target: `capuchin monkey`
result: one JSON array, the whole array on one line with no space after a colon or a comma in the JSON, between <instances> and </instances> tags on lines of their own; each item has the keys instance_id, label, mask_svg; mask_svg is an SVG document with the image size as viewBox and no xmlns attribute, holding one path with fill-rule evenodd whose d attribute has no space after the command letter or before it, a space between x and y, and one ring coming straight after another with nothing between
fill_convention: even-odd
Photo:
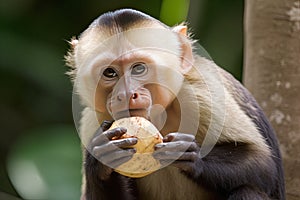
<instances>
[{"instance_id":1,"label":"capuchin monkey","mask_svg":"<svg viewBox=\"0 0 300 200\"><path fill-rule=\"evenodd\" d=\"M67 63L72 69L68 72L73 80L75 91L79 96L84 107L80 124L80 136L82 140L84 157L83 170L82 200L129 199L169 200L178 199L228 199L232 200L285 199L284 181L281 157L275 134L261 109L248 91L229 74L217 66L213 61L195 53L195 42L190 37L185 25L169 27L157 20L141 12L129 9L123 9L101 15L77 38L70 41L71 49L66 56ZM114 169L132 158L136 151L132 146L138 142L136 138L119 139L127 130L123 127L108 130L114 120L131 116L145 117L155 125L163 136L163 142L155 146L153 155L164 167L142 178L130 178L117 173Z\"/></svg>"}]
</instances>

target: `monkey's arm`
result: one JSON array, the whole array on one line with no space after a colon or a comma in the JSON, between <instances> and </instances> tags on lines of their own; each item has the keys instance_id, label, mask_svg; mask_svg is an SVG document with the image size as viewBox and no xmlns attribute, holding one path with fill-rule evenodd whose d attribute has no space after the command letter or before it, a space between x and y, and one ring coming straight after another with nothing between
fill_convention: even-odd
<instances>
[{"instance_id":1,"label":"monkey's arm","mask_svg":"<svg viewBox=\"0 0 300 200\"><path fill-rule=\"evenodd\" d=\"M87 152L85 167L86 181L86 195L85 193L86 200L96 200L115 199L126 200L137 199L137 190L135 190L136 186L136 183L134 179L123 176L115 172L109 172L111 169L104 165ZM106 174L110 174L106 181L100 178L101 174Z\"/></svg>"},{"instance_id":2,"label":"monkey's arm","mask_svg":"<svg viewBox=\"0 0 300 200\"><path fill-rule=\"evenodd\" d=\"M111 125L106 122L101 125L92 141L90 146L90 150L92 154L89 151L85 150L86 156L84 167L86 180L86 184L85 195L86 200L113 199L119 199L123 200L130 199L137 199L137 193L135 180L121 175L113 171L113 167L114 168L127 161L131 158L135 150L131 148L125 150L121 149L134 144L137 142L135 138L124 139L118 140L110 140L114 137L119 137L125 133L126 133L126 129L120 129L120 128L104 131ZM99 158L102 162L98 161ZM103 161L106 165L102 163ZM94 158L97 157L98 159Z\"/></svg>"},{"instance_id":3,"label":"monkey's arm","mask_svg":"<svg viewBox=\"0 0 300 200\"><path fill-rule=\"evenodd\" d=\"M253 144L237 143L231 142L233 143L226 143L217 145L207 156L201 159L202 166L203 166L201 175L195 180L199 183L205 182L208 186L219 192L229 196L229 199L268 199L266 192L270 194L271 188L273 188L274 179L276 179L277 175L274 161L270 157L262 155ZM187 172L188 176L193 175Z\"/></svg>"},{"instance_id":4,"label":"monkey's arm","mask_svg":"<svg viewBox=\"0 0 300 200\"><path fill-rule=\"evenodd\" d=\"M170 160L177 160L172 164L177 167L186 175L200 185L207 187L207 188L231 199L268 199L267 195L262 191L267 191L273 187L268 184L274 183L273 179L276 178L276 170L272 159L263 155L253 146L249 144L235 142L229 143L217 144L209 154L203 158L200 157L199 152L200 148L196 143L193 135L178 133L177 134L171 133L164 138L164 143L156 146L157 148L154 156L162 162L167 162Z\"/></svg>"}]
</instances>

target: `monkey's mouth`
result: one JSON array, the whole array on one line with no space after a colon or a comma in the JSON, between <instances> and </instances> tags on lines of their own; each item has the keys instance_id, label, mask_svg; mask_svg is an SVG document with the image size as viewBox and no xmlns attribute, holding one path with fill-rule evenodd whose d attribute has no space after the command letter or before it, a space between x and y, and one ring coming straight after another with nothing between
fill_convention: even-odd
<instances>
[{"instance_id":1,"label":"monkey's mouth","mask_svg":"<svg viewBox=\"0 0 300 200\"><path fill-rule=\"evenodd\" d=\"M144 117L144 118L148 119L150 115L149 112L149 110L144 108L140 108L142 109L129 109L117 112L113 114L114 119L117 120L121 118L132 117L136 116L140 117Z\"/></svg>"}]
</instances>

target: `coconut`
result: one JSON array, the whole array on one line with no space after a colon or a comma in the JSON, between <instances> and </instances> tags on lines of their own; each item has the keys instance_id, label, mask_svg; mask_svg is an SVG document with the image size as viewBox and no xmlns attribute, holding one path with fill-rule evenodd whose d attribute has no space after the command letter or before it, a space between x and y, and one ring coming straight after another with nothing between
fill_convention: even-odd
<instances>
[{"instance_id":1,"label":"coconut","mask_svg":"<svg viewBox=\"0 0 300 200\"><path fill-rule=\"evenodd\" d=\"M130 146L136 148L136 152L130 160L117 167L115 171L123 175L134 178L138 178L143 177L157 170L161 167L160 162L153 157L152 154L154 151L154 146L159 143L162 143L162 137L160 133L154 125L149 121L142 117L131 117L127 118L123 118L118 120L114 122L110 128L111 129L119 127L123 127L127 129L127 132L119 138L112 138L114 139L118 139L135 137L138 141L136 145Z\"/></svg>"}]
</instances>

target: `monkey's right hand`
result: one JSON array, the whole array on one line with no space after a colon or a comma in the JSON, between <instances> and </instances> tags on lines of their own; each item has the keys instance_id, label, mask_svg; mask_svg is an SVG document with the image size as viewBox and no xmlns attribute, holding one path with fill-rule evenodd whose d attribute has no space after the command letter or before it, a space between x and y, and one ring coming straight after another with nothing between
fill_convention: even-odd
<instances>
[{"instance_id":1,"label":"monkey's right hand","mask_svg":"<svg viewBox=\"0 0 300 200\"><path fill-rule=\"evenodd\" d=\"M121 136L126 133L127 129L120 127L109 130L106 130L111 126L111 122L104 121L99 128L96 133L90 144L90 151L93 156L99 161L99 168L102 170L99 170L100 179L104 180L110 177L110 175L114 169L131 159L136 150L135 148L129 147L137 143L137 138L128 138L120 139Z\"/></svg>"}]
</instances>

